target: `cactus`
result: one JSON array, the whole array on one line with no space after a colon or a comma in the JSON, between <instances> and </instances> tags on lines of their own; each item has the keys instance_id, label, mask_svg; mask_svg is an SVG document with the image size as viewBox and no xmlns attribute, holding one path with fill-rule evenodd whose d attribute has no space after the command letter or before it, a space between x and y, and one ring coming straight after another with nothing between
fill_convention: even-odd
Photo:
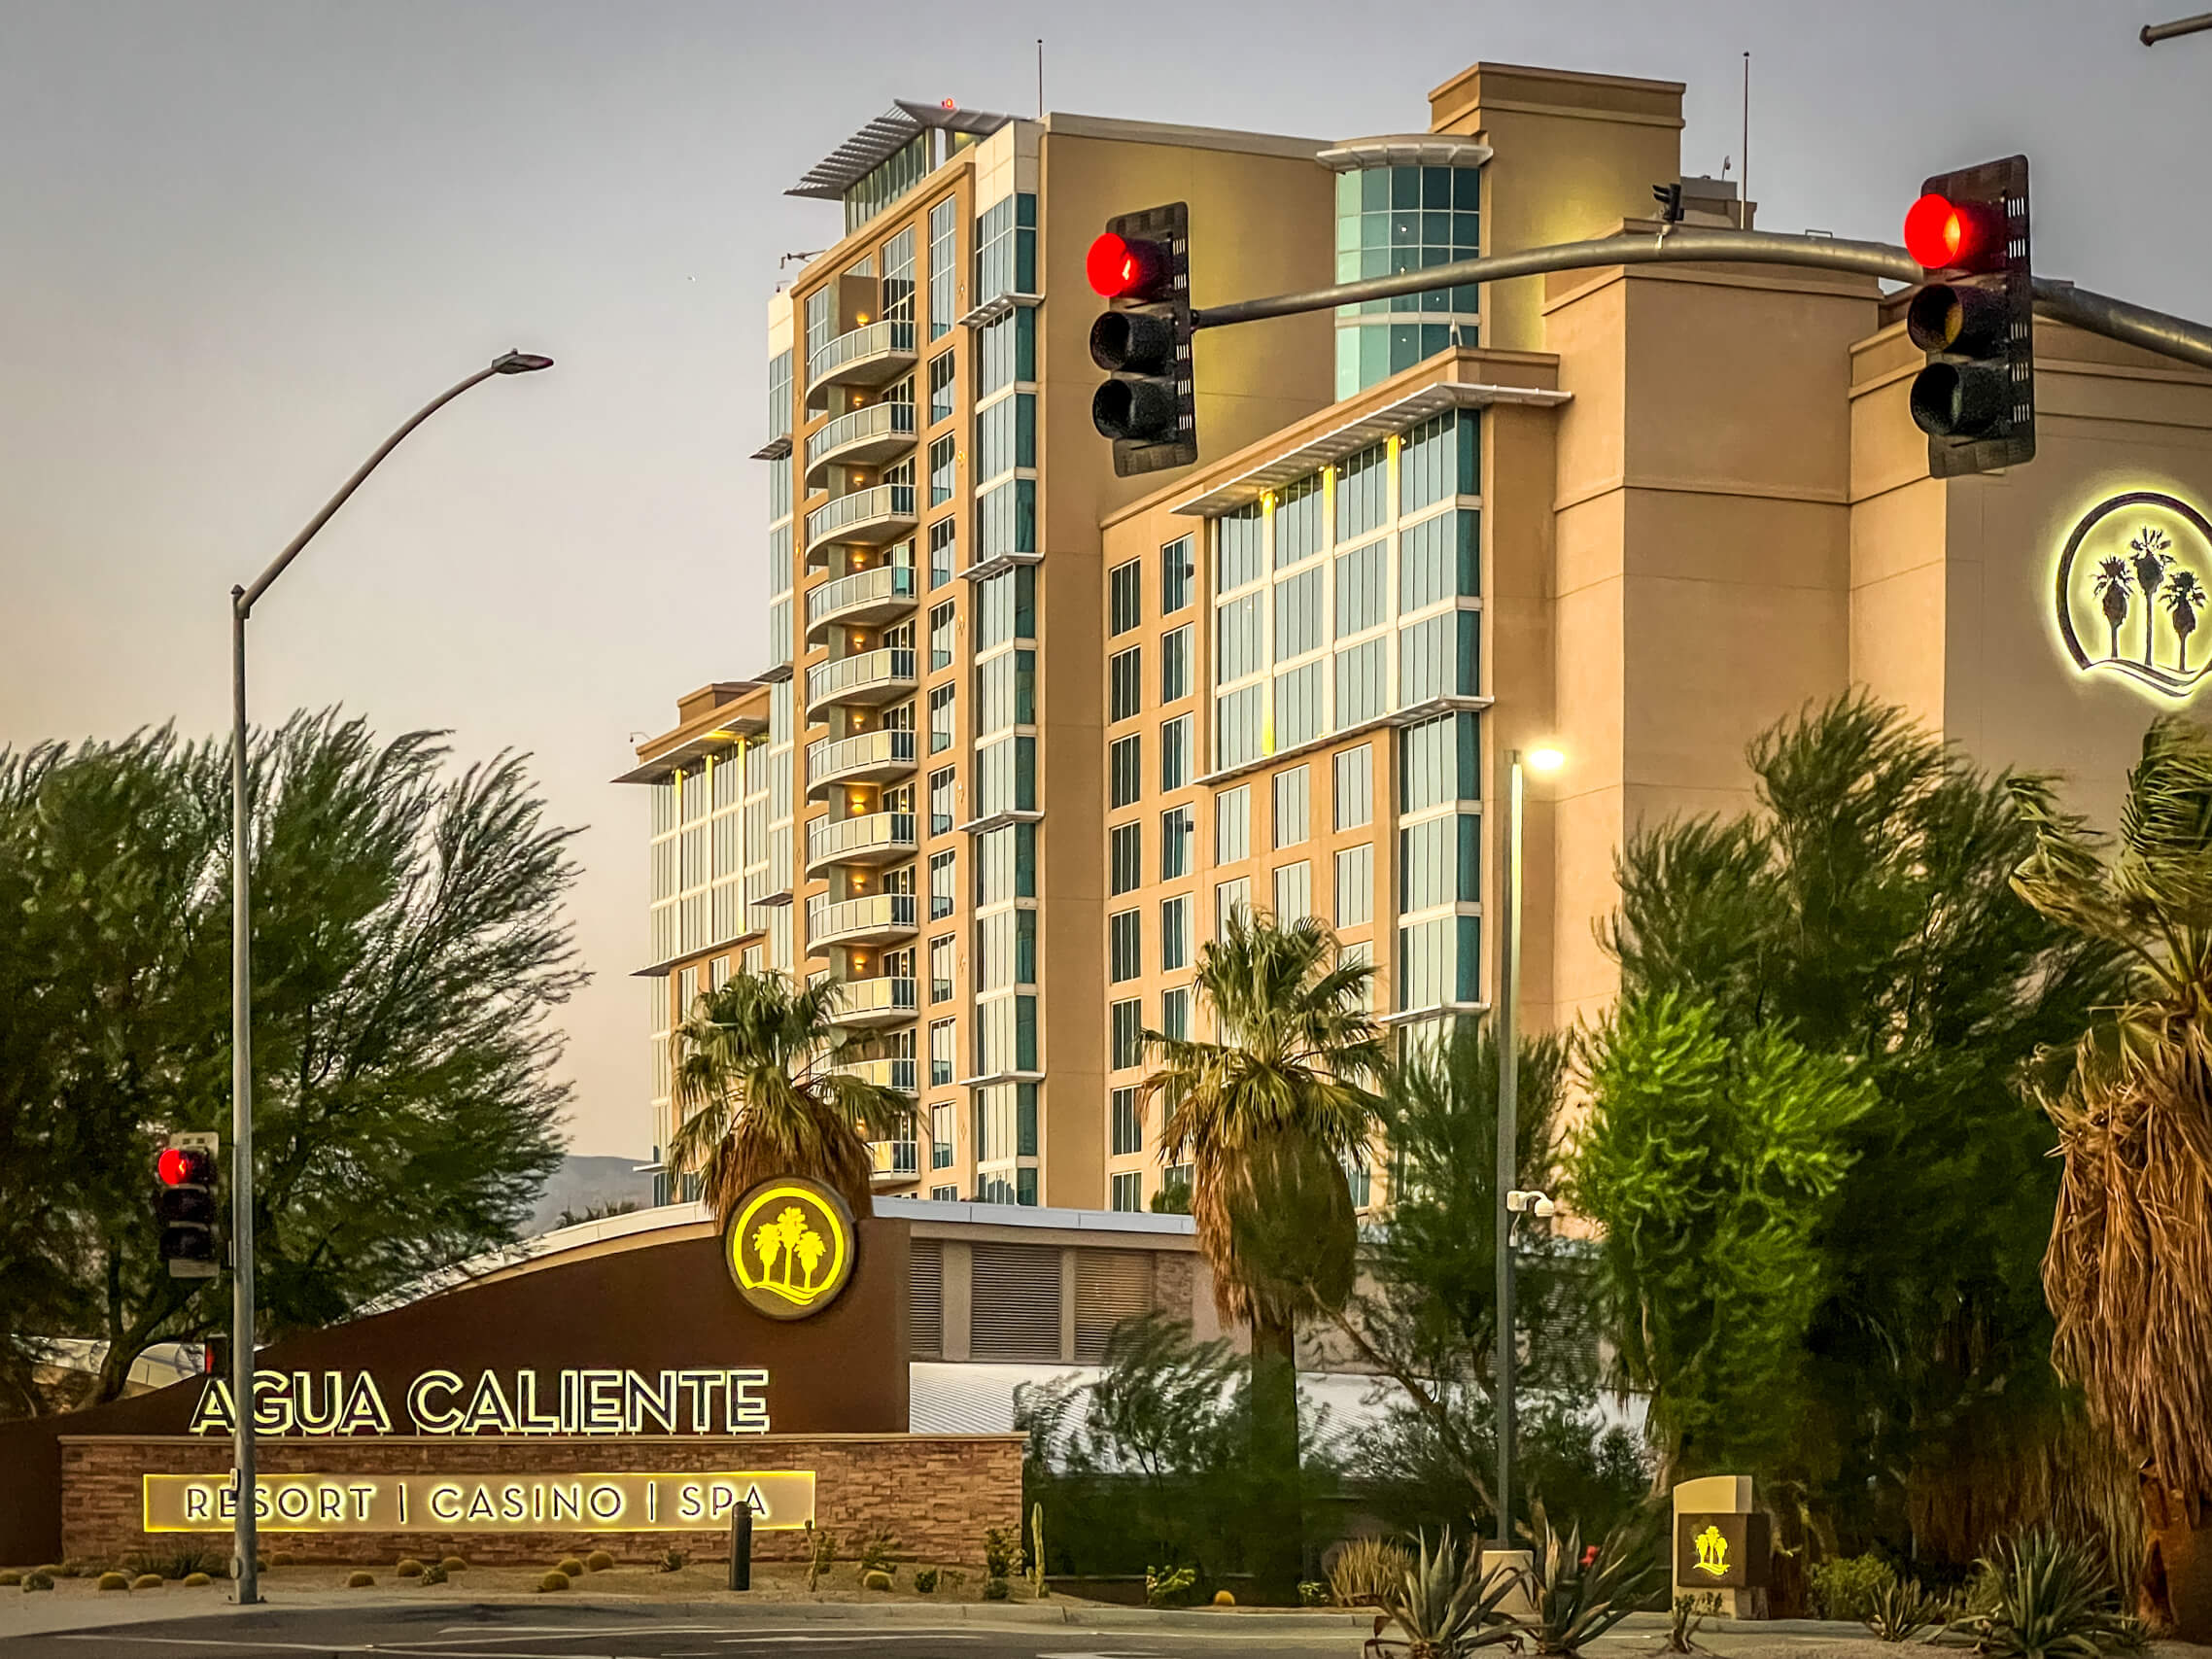
<instances>
[{"instance_id":1,"label":"cactus","mask_svg":"<svg viewBox=\"0 0 2212 1659\"><path fill-rule=\"evenodd\" d=\"M1045 1549L1043 1505L1040 1502L1033 1504L1031 1514L1030 1576L1033 1598L1042 1598L1049 1594L1045 1581Z\"/></svg>"}]
</instances>

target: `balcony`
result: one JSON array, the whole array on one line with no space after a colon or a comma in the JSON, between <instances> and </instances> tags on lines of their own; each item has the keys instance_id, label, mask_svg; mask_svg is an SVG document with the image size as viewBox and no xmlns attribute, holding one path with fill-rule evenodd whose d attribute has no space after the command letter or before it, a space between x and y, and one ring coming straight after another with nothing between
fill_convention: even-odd
<instances>
[{"instance_id":1,"label":"balcony","mask_svg":"<svg viewBox=\"0 0 2212 1659\"><path fill-rule=\"evenodd\" d=\"M807 439L805 482L810 489L823 484L832 466L876 467L913 449L916 441L915 408L911 401L888 401L856 408L830 421Z\"/></svg>"},{"instance_id":2,"label":"balcony","mask_svg":"<svg viewBox=\"0 0 2212 1659\"><path fill-rule=\"evenodd\" d=\"M915 1092L916 1084L916 1061L911 1057L891 1057L848 1061L832 1068L840 1075L850 1077L862 1082L910 1093Z\"/></svg>"},{"instance_id":3,"label":"balcony","mask_svg":"<svg viewBox=\"0 0 2212 1659\"><path fill-rule=\"evenodd\" d=\"M808 930L809 943L813 946L881 944L911 937L917 931L916 896L910 893L881 893L838 902L819 902L810 907Z\"/></svg>"},{"instance_id":4,"label":"balcony","mask_svg":"<svg viewBox=\"0 0 2212 1659\"><path fill-rule=\"evenodd\" d=\"M831 1017L833 1023L845 1027L884 1027L912 1022L917 1006L916 979L908 977L877 977L844 982L840 988L839 1005Z\"/></svg>"},{"instance_id":5,"label":"balcony","mask_svg":"<svg viewBox=\"0 0 2212 1659\"><path fill-rule=\"evenodd\" d=\"M859 570L813 588L805 596L808 645L816 645L830 627L841 625L875 627L912 613L916 606L915 571L911 565L899 564Z\"/></svg>"},{"instance_id":6,"label":"balcony","mask_svg":"<svg viewBox=\"0 0 2212 1659\"><path fill-rule=\"evenodd\" d=\"M813 875L824 867L835 863L886 864L911 856L916 851L916 816L909 812L881 812L821 822L814 826L808 838L808 875Z\"/></svg>"},{"instance_id":7,"label":"balcony","mask_svg":"<svg viewBox=\"0 0 2212 1659\"><path fill-rule=\"evenodd\" d=\"M811 406L819 406L822 393L836 385L876 386L886 384L913 366L916 356L915 328L912 322L886 320L863 326L829 341L808 359L807 397Z\"/></svg>"},{"instance_id":8,"label":"balcony","mask_svg":"<svg viewBox=\"0 0 2212 1659\"><path fill-rule=\"evenodd\" d=\"M892 1187L917 1180L919 1173L918 1143L914 1138L871 1142L872 1169L872 1186L878 1189Z\"/></svg>"},{"instance_id":9,"label":"balcony","mask_svg":"<svg viewBox=\"0 0 2212 1659\"><path fill-rule=\"evenodd\" d=\"M917 683L915 651L910 648L883 648L835 659L808 671L807 701L810 713L840 704L881 705L913 693Z\"/></svg>"},{"instance_id":10,"label":"balcony","mask_svg":"<svg viewBox=\"0 0 2212 1659\"><path fill-rule=\"evenodd\" d=\"M916 734L911 730L880 729L842 739L825 740L810 744L807 753L808 798L824 799L832 786L843 783L881 783L911 776L916 769Z\"/></svg>"},{"instance_id":11,"label":"balcony","mask_svg":"<svg viewBox=\"0 0 2212 1659\"><path fill-rule=\"evenodd\" d=\"M912 531L916 522L916 489L912 484L879 485L836 497L807 515L805 531L810 564L818 563L817 552L826 557L827 546L835 541L881 546Z\"/></svg>"}]
</instances>

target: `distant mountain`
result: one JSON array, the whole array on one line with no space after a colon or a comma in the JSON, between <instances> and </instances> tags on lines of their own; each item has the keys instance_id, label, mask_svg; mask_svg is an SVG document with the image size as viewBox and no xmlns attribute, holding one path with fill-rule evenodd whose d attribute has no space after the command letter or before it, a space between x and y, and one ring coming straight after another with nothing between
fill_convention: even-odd
<instances>
[{"instance_id":1,"label":"distant mountain","mask_svg":"<svg viewBox=\"0 0 2212 1659\"><path fill-rule=\"evenodd\" d=\"M526 1238L557 1227L564 1210L580 1217L593 1206L606 1207L626 1201L642 1210L652 1203L652 1176L634 1172L639 1158L569 1155L550 1177L534 1210L521 1229Z\"/></svg>"}]
</instances>

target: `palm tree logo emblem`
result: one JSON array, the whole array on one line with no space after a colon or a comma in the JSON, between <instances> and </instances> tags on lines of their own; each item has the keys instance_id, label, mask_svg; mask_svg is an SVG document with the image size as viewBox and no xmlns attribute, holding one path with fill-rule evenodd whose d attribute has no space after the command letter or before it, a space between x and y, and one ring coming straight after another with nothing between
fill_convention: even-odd
<instances>
[{"instance_id":1,"label":"palm tree logo emblem","mask_svg":"<svg viewBox=\"0 0 2212 1659\"><path fill-rule=\"evenodd\" d=\"M2135 491L2110 498L2090 510L2075 527L2060 557L2056 574L2056 621L2069 656L2085 674L2115 674L2153 694L2177 700L2189 697L2212 667L2212 661L2191 666L2191 638L2212 595L2212 524L2195 506L2162 492Z\"/></svg>"},{"instance_id":2,"label":"palm tree logo emblem","mask_svg":"<svg viewBox=\"0 0 2212 1659\"><path fill-rule=\"evenodd\" d=\"M1726 1538L1716 1525L1709 1524L1703 1532L1696 1535L1693 1539L1697 1557L1695 1564L1697 1570L1714 1577L1726 1576L1728 1570Z\"/></svg>"},{"instance_id":3,"label":"palm tree logo emblem","mask_svg":"<svg viewBox=\"0 0 2212 1659\"><path fill-rule=\"evenodd\" d=\"M761 1184L740 1203L726 1236L725 1251L734 1279L749 1303L774 1318L796 1318L819 1310L843 1289L852 1265L852 1224L841 1201L813 1182L787 1177Z\"/></svg>"}]
</instances>

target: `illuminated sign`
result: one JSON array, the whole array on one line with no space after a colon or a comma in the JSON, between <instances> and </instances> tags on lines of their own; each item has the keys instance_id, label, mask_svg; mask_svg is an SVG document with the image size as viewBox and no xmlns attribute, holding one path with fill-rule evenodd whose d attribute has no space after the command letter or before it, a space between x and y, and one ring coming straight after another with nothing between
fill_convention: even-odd
<instances>
[{"instance_id":1,"label":"illuminated sign","mask_svg":"<svg viewBox=\"0 0 2212 1659\"><path fill-rule=\"evenodd\" d=\"M2196 663L2191 663L2193 637L2212 598L2212 524L2198 508L2169 494L2146 490L2114 495L2091 507L2075 526L2059 558L2056 578L2056 618L2066 651L2083 673L2120 676L2149 693L2178 700L2189 698L2212 668L2212 645L2199 641Z\"/></svg>"},{"instance_id":2,"label":"illuminated sign","mask_svg":"<svg viewBox=\"0 0 2212 1659\"><path fill-rule=\"evenodd\" d=\"M724 1236L725 1257L734 1280L749 1305L773 1320L796 1320L820 1312L843 1291L854 1266L854 1228L849 1211L839 1194L814 1181L783 1176L758 1185L742 1199Z\"/></svg>"},{"instance_id":3,"label":"illuminated sign","mask_svg":"<svg viewBox=\"0 0 2212 1659\"><path fill-rule=\"evenodd\" d=\"M257 1524L260 1531L310 1533L378 1532L535 1532L564 1527L633 1532L707 1530L725 1527L740 1503L751 1507L756 1530L800 1530L813 1524L815 1476L811 1470L736 1472L498 1474L353 1474L312 1473L262 1475L255 1480ZM144 1475L143 1531L228 1533L234 1526L238 1488L234 1470L213 1475Z\"/></svg>"},{"instance_id":4,"label":"illuminated sign","mask_svg":"<svg viewBox=\"0 0 2212 1659\"><path fill-rule=\"evenodd\" d=\"M1727 1542L1717 1526L1709 1524L1703 1532L1696 1535L1693 1541L1697 1557L1693 1565L1695 1570L1715 1578L1725 1577L1728 1573Z\"/></svg>"},{"instance_id":5,"label":"illuminated sign","mask_svg":"<svg viewBox=\"0 0 2212 1659\"><path fill-rule=\"evenodd\" d=\"M471 1379L449 1369L432 1368L415 1375L398 1401L406 1426L397 1428L395 1415L374 1375L367 1372L257 1371L254 1392L255 1429L263 1434L593 1435L767 1434L772 1426L763 1398L770 1375L765 1368L666 1369L649 1376L622 1369L483 1371ZM235 1403L227 1381L213 1377L204 1388L187 1432L228 1434L235 1430Z\"/></svg>"},{"instance_id":6,"label":"illuminated sign","mask_svg":"<svg viewBox=\"0 0 2212 1659\"><path fill-rule=\"evenodd\" d=\"M1675 1580L1679 1585L1718 1589L1763 1588L1767 1585L1772 1532L1768 1517L1761 1513L1685 1513L1677 1516Z\"/></svg>"}]
</instances>

